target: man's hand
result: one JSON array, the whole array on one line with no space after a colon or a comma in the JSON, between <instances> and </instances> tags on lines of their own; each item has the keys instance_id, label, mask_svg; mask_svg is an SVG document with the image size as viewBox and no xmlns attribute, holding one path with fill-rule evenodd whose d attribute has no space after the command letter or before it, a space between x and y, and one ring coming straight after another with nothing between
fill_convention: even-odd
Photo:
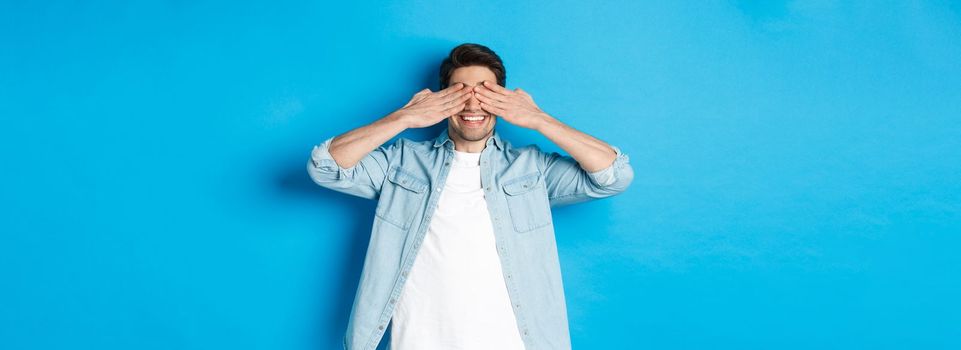
<instances>
[{"instance_id":1,"label":"man's hand","mask_svg":"<svg viewBox=\"0 0 961 350\"><path fill-rule=\"evenodd\" d=\"M495 83L485 81L473 88L478 99L481 103L481 108L493 114L501 117L509 123L522 127L530 129L537 129L549 116L537 106L530 95L520 88L511 91Z\"/></svg>"},{"instance_id":2,"label":"man's hand","mask_svg":"<svg viewBox=\"0 0 961 350\"><path fill-rule=\"evenodd\" d=\"M394 113L400 118L405 121L408 128L422 128L431 126L440 122L454 114L458 113L466 106L465 102L471 97L470 89L466 89L462 83L456 83L445 89L436 92L432 92L428 89L422 90L415 94L406 105Z\"/></svg>"}]
</instances>

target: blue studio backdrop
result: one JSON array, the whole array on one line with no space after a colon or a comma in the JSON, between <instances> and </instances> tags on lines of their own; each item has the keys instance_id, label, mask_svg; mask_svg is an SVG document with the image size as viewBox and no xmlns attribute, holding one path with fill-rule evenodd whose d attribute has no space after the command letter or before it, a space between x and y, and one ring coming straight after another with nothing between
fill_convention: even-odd
<instances>
[{"instance_id":1,"label":"blue studio backdrop","mask_svg":"<svg viewBox=\"0 0 961 350\"><path fill-rule=\"evenodd\" d=\"M544 110L572 126L624 149L636 172L629 191L607 199L555 209L553 214L575 349L961 349L961 64L961 4L957 1L632 1L610 2L526 1L398 1L377 3L188 1L6 1L0 8L0 349L336 349L341 342L369 239L374 204L313 185L305 170L310 148L326 138L368 123L402 106L418 89L435 88L440 59L455 45L473 41L493 48L506 61L508 88L524 87ZM549 151L560 150L542 135L500 121L497 126L514 145L536 144ZM442 125L400 134L420 141L434 136Z\"/></svg>"}]
</instances>

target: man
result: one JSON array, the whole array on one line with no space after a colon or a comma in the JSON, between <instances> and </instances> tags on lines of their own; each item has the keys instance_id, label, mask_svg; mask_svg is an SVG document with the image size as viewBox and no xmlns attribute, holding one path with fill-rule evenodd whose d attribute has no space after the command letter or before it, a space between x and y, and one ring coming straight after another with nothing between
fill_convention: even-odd
<instances>
[{"instance_id":1,"label":"man","mask_svg":"<svg viewBox=\"0 0 961 350\"><path fill-rule=\"evenodd\" d=\"M314 147L307 165L310 176L317 184L337 191L378 201L369 245L343 345L345 349L376 349L390 323L391 327L391 349L570 349L566 308L550 208L611 196L625 191L634 176L627 157L619 149L568 126L538 108L531 96L521 89L506 90L506 73L501 59L485 45L464 44L454 48L440 66L440 91L421 90L402 108L370 124L331 138ZM539 131L571 156L543 152L535 145L515 148L494 129L498 116L514 125ZM408 128L424 128L447 119L447 128L433 140L418 142L402 138L387 147L381 145Z\"/></svg>"}]
</instances>

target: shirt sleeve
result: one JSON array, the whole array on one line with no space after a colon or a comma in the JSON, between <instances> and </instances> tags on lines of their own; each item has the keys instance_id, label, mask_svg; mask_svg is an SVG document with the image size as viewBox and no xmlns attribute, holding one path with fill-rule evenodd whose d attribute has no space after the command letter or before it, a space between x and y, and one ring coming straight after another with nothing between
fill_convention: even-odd
<instances>
[{"instance_id":1,"label":"shirt sleeve","mask_svg":"<svg viewBox=\"0 0 961 350\"><path fill-rule=\"evenodd\" d=\"M616 154L616 156L612 164L605 168L594 172L589 172L583 169L573 157L562 155L556 152L545 153L537 149L542 159L543 171L549 199L551 206L562 206L612 196L624 192L633 180L633 170L630 164L628 155L624 154L619 147L611 145Z\"/></svg>"},{"instance_id":2,"label":"shirt sleeve","mask_svg":"<svg viewBox=\"0 0 961 350\"><path fill-rule=\"evenodd\" d=\"M307 171L313 181L323 187L343 193L369 199L377 199L383 186L389 161L400 146L396 143L388 146L381 146L372 151L353 166L346 168L339 166L329 153L329 147L334 137L329 137L321 143L313 147L307 165Z\"/></svg>"}]
</instances>

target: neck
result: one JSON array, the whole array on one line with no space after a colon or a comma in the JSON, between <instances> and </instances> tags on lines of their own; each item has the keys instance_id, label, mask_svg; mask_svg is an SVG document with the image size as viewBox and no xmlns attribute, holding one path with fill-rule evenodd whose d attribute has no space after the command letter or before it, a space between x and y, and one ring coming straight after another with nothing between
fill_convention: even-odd
<instances>
[{"instance_id":1,"label":"neck","mask_svg":"<svg viewBox=\"0 0 961 350\"><path fill-rule=\"evenodd\" d=\"M493 130L487 136L480 140L476 141L472 141L461 139L459 134L449 129L448 134L452 141L453 141L455 150L462 152L473 153L478 153L482 152L486 145L488 139L492 136Z\"/></svg>"}]
</instances>

